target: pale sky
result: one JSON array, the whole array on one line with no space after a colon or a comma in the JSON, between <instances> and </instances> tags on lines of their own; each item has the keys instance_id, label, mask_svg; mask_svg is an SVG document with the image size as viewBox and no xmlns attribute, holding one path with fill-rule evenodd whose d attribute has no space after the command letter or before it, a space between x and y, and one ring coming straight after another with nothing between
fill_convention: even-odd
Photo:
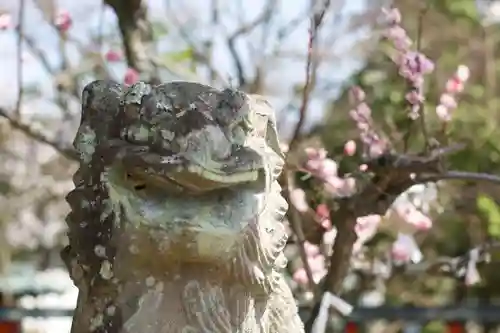
<instances>
[{"instance_id":1,"label":"pale sky","mask_svg":"<svg viewBox=\"0 0 500 333\"><path fill-rule=\"evenodd\" d=\"M223 42L224 35L237 27L241 20L248 21L260 13L266 0L243 0L239 2L244 8L245 18L227 14L235 11L236 2L220 0L222 6L231 5L222 19L228 31L212 31L208 29L201 29L209 36L215 36L216 45L214 55L219 71L234 77L229 54ZM17 93L16 48L16 34L12 31L0 31L0 106L12 108L15 103ZM59 61L59 42L55 33L44 21L41 11L33 5L34 1L43 2L52 0L25 0L28 5L25 15L25 33L35 39L40 47L47 54L52 66L56 67ZM70 0L58 0L59 7L69 11L74 19L74 25L71 30L72 36L86 44L89 40L89 31L98 32L101 5L99 0L74 1ZM268 70L268 76L272 82L272 88L277 90L284 98L272 98L273 105L278 109L286 104L286 91L290 91L291 83L304 82L304 59L281 62ZM210 1L202 0L171 1L175 5L177 19L192 24L194 28L203 25L208 19ZM53 88L44 69L25 47L23 58L25 62L23 78L25 86L30 83L37 83L38 89L42 90L45 98L53 96ZM273 23L275 29L294 18L308 8L309 0L280 0L280 14ZM359 63L352 59L341 57L335 65L321 70L320 77L339 82L346 78ZM297 52L305 52L308 38L307 22L299 26L283 47L287 50ZM154 19L171 19L164 0L149 0L150 16ZM48 103L38 100L25 103L28 113L49 111L53 107ZM6 10L12 13L13 19L17 22L17 12L19 1L11 0L0 0L0 10ZM113 12L108 8L105 13L105 23L103 31L117 33L116 22ZM341 54L341 49L356 40L356 36L351 34L336 39L335 52ZM346 13L359 12L363 7L363 0L346 1L342 11ZM321 118L321 100L313 99L311 106L312 115L310 121ZM117 78L122 78L125 66L116 65L112 69ZM82 61L76 51L70 52L73 65L78 66ZM161 44L162 48L170 49L178 46L171 40ZM249 38L248 41L239 45L240 51L253 43ZM326 23L325 29L337 28L331 21ZM245 59L248 65L251 57L247 51ZM330 93L334 95L336 91L332 89ZM200 37L200 31L195 34ZM331 1L335 4L340 1Z\"/></svg>"}]
</instances>

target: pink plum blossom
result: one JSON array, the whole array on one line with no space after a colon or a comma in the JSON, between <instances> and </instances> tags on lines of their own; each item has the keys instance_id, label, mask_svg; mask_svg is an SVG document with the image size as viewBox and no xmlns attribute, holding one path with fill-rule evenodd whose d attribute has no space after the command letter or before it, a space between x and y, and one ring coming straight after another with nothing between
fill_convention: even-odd
<instances>
[{"instance_id":1,"label":"pink plum blossom","mask_svg":"<svg viewBox=\"0 0 500 333\"><path fill-rule=\"evenodd\" d=\"M66 10L62 10L57 13L57 14L54 21L54 25L63 33L68 31L71 27L73 22L70 13Z\"/></svg>"},{"instance_id":2,"label":"pink plum blossom","mask_svg":"<svg viewBox=\"0 0 500 333\"><path fill-rule=\"evenodd\" d=\"M330 219L330 212L328 206L325 204L321 204L316 207L316 214L318 218L320 221L320 223L325 229L330 230L332 227L332 223Z\"/></svg>"},{"instance_id":3,"label":"pink plum blossom","mask_svg":"<svg viewBox=\"0 0 500 333\"><path fill-rule=\"evenodd\" d=\"M382 11L387 21L393 25L397 25L401 23L401 21L402 17L400 12L397 8L391 7L393 8L383 8Z\"/></svg>"},{"instance_id":4,"label":"pink plum blossom","mask_svg":"<svg viewBox=\"0 0 500 333\"><path fill-rule=\"evenodd\" d=\"M306 272L305 268L299 268L294 272L292 277L294 281L300 284L305 285L307 284L309 280Z\"/></svg>"},{"instance_id":5,"label":"pink plum blossom","mask_svg":"<svg viewBox=\"0 0 500 333\"><path fill-rule=\"evenodd\" d=\"M330 177L325 184L325 188L326 192L331 194L336 197L344 197L349 196L354 194L356 190L356 179L352 177L343 178L335 177Z\"/></svg>"},{"instance_id":6,"label":"pink plum blossom","mask_svg":"<svg viewBox=\"0 0 500 333\"><path fill-rule=\"evenodd\" d=\"M350 104L352 104L353 105L362 103L365 99L366 98L366 94L361 88L357 86L353 86L349 91L349 96Z\"/></svg>"},{"instance_id":7,"label":"pink plum blossom","mask_svg":"<svg viewBox=\"0 0 500 333\"><path fill-rule=\"evenodd\" d=\"M305 243L304 241L304 248L305 252L307 255L312 257L313 256L320 255L320 250L319 246L316 245L306 241Z\"/></svg>"},{"instance_id":8,"label":"pink plum blossom","mask_svg":"<svg viewBox=\"0 0 500 333\"><path fill-rule=\"evenodd\" d=\"M105 55L105 59L109 62L117 62L121 60L122 60L122 54L117 51L113 50L109 50Z\"/></svg>"},{"instance_id":9,"label":"pink plum blossom","mask_svg":"<svg viewBox=\"0 0 500 333\"><path fill-rule=\"evenodd\" d=\"M304 169L319 180L323 182L326 192L334 196L344 196L352 194L355 189L355 182L354 178L342 178L337 175L337 163L331 159L326 157L326 151L323 149L306 148L306 154L308 158L304 165Z\"/></svg>"},{"instance_id":10,"label":"pink plum blossom","mask_svg":"<svg viewBox=\"0 0 500 333\"><path fill-rule=\"evenodd\" d=\"M459 65L457 69L456 74L457 79L461 81L462 82L467 82L470 76L470 70L467 66L463 65Z\"/></svg>"},{"instance_id":11,"label":"pink plum blossom","mask_svg":"<svg viewBox=\"0 0 500 333\"><path fill-rule=\"evenodd\" d=\"M354 251L356 252L360 250L362 246L376 234L379 226L382 220L381 215L372 214L374 215L369 215L362 217L357 218L355 227L355 231L357 235L358 239L354 245Z\"/></svg>"},{"instance_id":12,"label":"pink plum blossom","mask_svg":"<svg viewBox=\"0 0 500 333\"><path fill-rule=\"evenodd\" d=\"M392 247L391 252L393 259L397 261L403 262L407 262L411 261L416 263L422 260L422 254L413 236L403 233L399 233L397 238Z\"/></svg>"},{"instance_id":13,"label":"pink plum blossom","mask_svg":"<svg viewBox=\"0 0 500 333\"><path fill-rule=\"evenodd\" d=\"M321 179L325 179L329 177L336 176L337 172L337 164L332 160L327 158L326 155L327 155L326 150L322 148L318 149L311 148L307 148L306 152L308 159L306 162L305 167L306 171Z\"/></svg>"},{"instance_id":14,"label":"pink plum blossom","mask_svg":"<svg viewBox=\"0 0 500 333\"><path fill-rule=\"evenodd\" d=\"M348 140L344 146L344 154L348 156L353 156L356 152L356 142L353 140Z\"/></svg>"},{"instance_id":15,"label":"pink plum blossom","mask_svg":"<svg viewBox=\"0 0 500 333\"><path fill-rule=\"evenodd\" d=\"M329 219L330 217L330 211L327 205L323 203L321 204L319 204L316 208L316 214L321 218L325 219Z\"/></svg>"},{"instance_id":16,"label":"pink plum blossom","mask_svg":"<svg viewBox=\"0 0 500 333\"><path fill-rule=\"evenodd\" d=\"M131 85L139 81L139 74L136 70L132 68L128 68L125 74L124 79L124 83L127 85Z\"/></svg>"},{"instance_id":17,"label":"pink plum blossom","mask_svg":"<svg viewBox=\"0 0 500 333\"><path fill-rule=\"evenodd\" d=\"M364 101L365 95L364 91L359 87L356 86L351 88L349 93L351 106L354 108L349 113L350 117L355 123L359 131L360 138L365 150L365 155L371 158L375 158L381 155L387 148L387 144L385 140L380 137L373 127L373 121L371 117L371 109Z\"/></svg>"},{"instance_id":18,"label":"pink plum blossom","mask_svg":"<svg viewBox=\"0 0 500 333\"><path fill-rule=\"evenodd\" d=\"M318 283L326 274L327 272L324 255L318 254L308 257L308 265L311 270L312 276L315 283ZM302 284L307 284L309 281L305 268L299 268L294 272L292 277L297 283Z\"/></svg>"},{"instance_id":19,"label":"pink plum blossom","mask_svg":"<svg viewBox=\"0 0 500 333\"><path fill-rule=\"evenodd\" d=\"M445 122L449 122L451 119L451 115L453 111L457 107L457 103L456 99L457 95L463 91L466 82L470 76L470 72L468 67L464 65L459 65L454 75L446 82L445 89L443 93L440 98L440 102L436 108L436 114L441 121Z\"/></svg>"},{"instance_id":20,"label":"pink plum blossom","mask_svg":"<svg viewBox=\"0 0 500 333\"><path fill-rule=\"evenodd\" d=\"M5 30L11 27L12 23L12 19L10 14L6 13L1 13L0 16L0 30Z\"/></svg>"},{"instance_id":21,"label":"pink plum blossom","mask_svg":"<svg viewBox=\"0 0 500 333\"><path fill-rule=\"evenodd\" d=\"M402 232L408 234L413 234L419 231L428 231L432 226L432 220L415 207L416 206L409 202L407 203L401 202L394 205L394 206L387 214L384 219L385 219L388 229L393 231Z\"/></svg>"},{"instance_id":22,"label":"pink plum blossom","mask_svg":"<svg viewBox=\"0 0 500 333\"><path fill-rule=\"evenodd\" d=\"M408 206L401 209L397 209L398 213L402 216L403 220L415 227L419 231L428 231L432 227L432 223L431 219L420 211L416 209L412 204Z\"/></svg>"},{"instance_id":23,"label":"pink plum blossom","mask_svg":"<svg viewBox=\"0 0 500 333\"><path fill-rule=\"evenodd\" d=\"M301 189L300 188L296 188L291 191L289 197L292 204L297 210L298 211L303 213L308 211L309 210L309 206L306 201L306 196L305 192Z\"/></svg>"}]
</instances>

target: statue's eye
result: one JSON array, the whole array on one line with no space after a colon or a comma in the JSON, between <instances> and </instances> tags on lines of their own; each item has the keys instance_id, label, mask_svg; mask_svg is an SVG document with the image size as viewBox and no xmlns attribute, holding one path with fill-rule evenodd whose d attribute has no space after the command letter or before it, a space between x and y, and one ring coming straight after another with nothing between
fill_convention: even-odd
<instances>
[{"instance_id":1,"label":"statue's eye","mask_svg":"<svg viewBox=\"0 0 500 333\"><path fill-rule=\"evenodd\" d=\"M145 182L136 178L132 175L128 173L126 175L126 180L130 183L131 183L134 190L138 191L142 191L146 189L147 187Z\"/></svg>"},{"instance_id":2,"label":"statue's eye","mask_svg":"<svg viewBox=\"0 0 500 333\"><path fill-rule=\"evenodd\" d=\"M215 111L216 112L215 116L218 121L222 124L226 126L231 125L237 125L241 120L246 113L245 106L246 106L244 94L241 93L241 92L229 89L226 89L221 92Z\"/></svg>"}]
</instances>

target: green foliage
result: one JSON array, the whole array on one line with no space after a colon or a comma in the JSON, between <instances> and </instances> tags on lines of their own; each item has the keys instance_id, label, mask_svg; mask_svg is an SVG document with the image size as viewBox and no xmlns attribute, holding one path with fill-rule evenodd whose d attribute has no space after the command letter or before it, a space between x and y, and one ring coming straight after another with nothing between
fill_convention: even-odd
<instances>
[{"instance_id":1,"label":"green foliage","mask_svg":"<svg viewBox=\"0 0 500 333\"><path fill-rule=\"evenodd\" d=\"M448 0L447 3L450 14L457 16L467 17L468 18L473 19L477 19L477 10L475 6L475 2L474 1L466 0Z\"/></svg>"},{"instance_id":2,"label":"green foliage","mask_svg":"<svg viewBox=\"0 0 500 333\"><path fill-rule=\"evenodd\" d=\"M444 332L446 328L443 322L435 321L431 321L423 328L422 333L439 333Z\"/></svg>"},{"instance_id":3,"label":"green foliage","mask_svg":"<svg viewBox=\"0 0 500 333\"><path fill-rule=\"evenodd\" d=\"M8 182L4 180L1 180L0 183L0 194L3 195L8 194L12 189L11 184Z\"/></svg>"},{"instance_id":4,"label":"green foliage","mask_svg":"<svg viewBox=\"0 0 500 333\"><path fill-rule=\"evenodd\" d=\"M155 22L151 22L153 37L155 40L165 36L169 33L169 29L167 25L163 22L159 21L153 21Z\"/></svg>"},{"instance_id":5,"label":"green foliage","mask_svg":"<svg viewBox=\"0 0 500 333\"><path fill-rule=\"evenodd\" d=\"M430 9L437 10L449 17L452 17L457 20L460 20L462 24L469 22L477 22L479 18L478 17L477 10L475 5L475 1L467 0L428 0L427 3Z\"/></svg>"},{"instance_id":6,"label":"green foliage","mask_svg":"<svg viewBox=\"0 0 500 333\"><path fill-rule=\"evenodd\" d=\"M471 97L475 99L479 99L483 97L485 93L485 87L481 85L476 84L472 84L467 87L467 92Z\"/></svg>"},{"instance_id":7,"label":"green foliage","mask_svg":"<svg viewBox=\"0 0 500 333\"><path fill-rule=\"evenodd\" d=\"M192 61L194 57L194 52L192 48L188 48L183 50L165 53L162 58L170 62L177 62Z\"/></svg>"},{"instance_id":8,"label":"green foliage","mask_svg":"<svg viewBox=\"0 0 500 333\"><path fill-rule=\"evenodd\" d=\"M415 41L420 38L421 51L436 63L436 71L426 78L425 120L429 137L437 139L443 146L459 143L465 144L465 149L447 157L446 169L496 174L500 174L500 142L496 133L500 123L499 99L497 93L500 82L500 44L496 43L494 50L485 46L485 32L479 21L474 1L468 0L427 0L427 11L422 15L422 2L409 0L396 0L392 3L402 11L404 24L409 36ZM329 152L334 156L342 155L342 147L346 140L359 138L359 134L349 116L348 87L358 84L365 92L377 129L388 135L396 150L402 150L402 136L408 132L407 106L405 100L405 84L388 55L389 50L384 43L380 43L378 50L370 54L364 68L351 77L342 94L332 102L324 125L318 130ZM476 235L471 236L469 226L485 229L477 231L479 235L487 234L491 237L500 238L500 207L494 199L500 198L499 187L484 183L471 184L458 182L441 190L440 195L446 201L445 210L435 217L432 232L426 235L422 242L422 250L431 257L463 255L477 240ZM471 69L471 76L458 100L458 108L453 111L452 121L445 125L438 120L435 110L447 81L461 63ZM409 152L416 153L421 152L424 140L423 132L417 122L412 125L412 134L408 143ZM497 281L500 277L499 269L481 275L489 295L500 295ZM500 27L490 26L486 37L497 41L500 34ZM342 160L341 171L352 172L354 166ZM423 288L415 288L415 293L424 294ZM419 38L418 22L423 23ZM425 332L438 332L438 328L433 328ZM442 290L436 289L435 294L443 294ZM476 220L488 222L475 224ZM471 291L471 297L477 292Z\"/></svg>"},{"instance_id":9,"label":"green foliage","mask_svg":"<svg viewBox=\"0 0 500 333\"><path fill-rule=\"evenodd\" d=\"M169 67L174 68L181 63L189 65L189 71L193 74L196 70L197 62L195 58L195 53L192 48L188 47L189 48L164 53L161 57L161 61L165 67Z\"/></svg>"},{"instance_id":10,"label":"green foliage","mask_svg":"<svg viewBox=\"0 0 500 333\"><path fill-rule=\"evenodd\" d=\"M482 194L477 198L477 205L480 212L484 215L488 222L488 234L493 237L500 238L500 206L490 197L486 195Z\"/></svg>"}]
</instances>

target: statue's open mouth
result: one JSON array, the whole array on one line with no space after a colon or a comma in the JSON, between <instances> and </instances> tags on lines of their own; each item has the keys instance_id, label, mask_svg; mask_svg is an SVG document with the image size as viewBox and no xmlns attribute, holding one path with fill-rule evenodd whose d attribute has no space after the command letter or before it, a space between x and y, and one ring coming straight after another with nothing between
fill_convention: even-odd
<instances>
[{"instance_id":1,"label":"statue's open mouth","mask_svg":"<svg viewBox=\"0 0 500 333\"><path fill-rule=\"evenodd\" d=\"M189 154L181 154L166 150L154 151L148 146L132 143L122 140L114 140L111 144L118 149L114 162L119 164L136 183L135 187L155 186L169 189L176 192L204 193L214 190L256 181L264 171L264 165L262 157L252 149L247 147L234 147L233 152L228 159L219 161L209 160L200 160Z\"/></svg>"}]
</instances>

